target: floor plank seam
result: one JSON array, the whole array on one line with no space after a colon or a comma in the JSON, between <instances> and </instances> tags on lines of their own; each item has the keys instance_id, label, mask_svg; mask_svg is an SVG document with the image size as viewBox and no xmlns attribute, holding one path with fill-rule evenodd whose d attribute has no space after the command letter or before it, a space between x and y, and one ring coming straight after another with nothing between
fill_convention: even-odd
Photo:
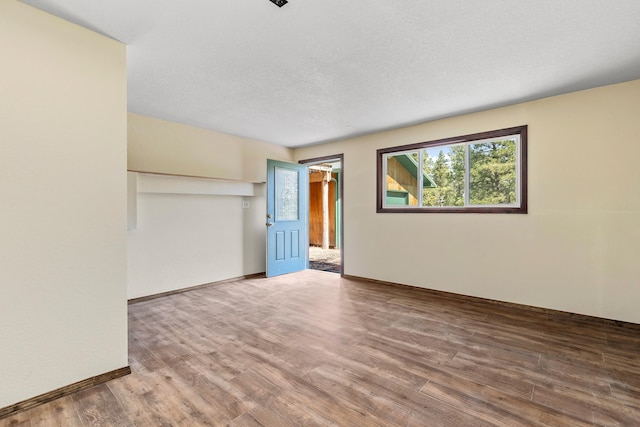
<instances>
[{"instance_id":1,"label":"floor plank seam","mask_svg":"<svg viewBox=\"0 0 640 427\"><path fill-rule=\"evenodd\" d=\"M132 375L13 418L36 424L59 407L65 408L69 427L97 424L112 425L119 420L121 425L315 425L420 426L428 422L444 426L551 425L594 426L633 425L640 417L640 336L628 329L553 316L430 294L417 289L390 287L347 280L333 274L305 272L284 277L252 279L199 289L129 306L129 346ZM0 427L7 427L9 421L0 420Z\"/></svg>"}]
</instances>

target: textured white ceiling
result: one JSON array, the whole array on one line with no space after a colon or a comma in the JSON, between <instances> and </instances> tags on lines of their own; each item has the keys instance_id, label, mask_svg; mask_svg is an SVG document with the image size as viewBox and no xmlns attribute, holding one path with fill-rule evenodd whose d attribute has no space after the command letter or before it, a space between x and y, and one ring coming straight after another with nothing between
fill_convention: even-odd
<instances>
[{"instance_id":1,"label":"textured white ceiling","mask_svg":"<svg viewBox=\"0 0 640 427\"><path fill-rule=\"evenodd\" d=\"M333 140L582 89L640 78L640 0L399 0L292 0L280 9L268 0L23 0L24 2L128 44L128 111L292 147Z\"/></svg>"}]
</instances>

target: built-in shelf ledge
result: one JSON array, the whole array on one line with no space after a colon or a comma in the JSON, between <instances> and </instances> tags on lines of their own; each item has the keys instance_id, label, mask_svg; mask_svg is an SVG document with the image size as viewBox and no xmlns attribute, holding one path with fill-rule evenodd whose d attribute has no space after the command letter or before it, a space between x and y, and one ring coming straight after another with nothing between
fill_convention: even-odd
<instances>
[{"instance_id":1,"label":"built-in shelf ledge","mask_svg":"<svg viewBox=\"0 0 640 427\"><path fill-rule=\"evenodd\" d=\"M137 193L179 194L198 195L224 195L250 197L256 195L256 187L262 187L264 183L226 179L170 174L133 171L128 172L135 172L137 184Z\"/></svg>"},{"instance_id":2,"label":"built-in shelf ledge","mask_svg":"<svg viewBox=\"0 0 640 427\"><path fill-rule=\"evenodd\" d=\"M128 169L128 172L138 173L142 174L164 176L178 177L195 178L199 178L211 180L230 182L240 182L258 184L263 184L267 182L263 181L251 181L236 179L205 176L193 175L184 174L168 173L138 170Z\"/></svg>"}]
</instances>

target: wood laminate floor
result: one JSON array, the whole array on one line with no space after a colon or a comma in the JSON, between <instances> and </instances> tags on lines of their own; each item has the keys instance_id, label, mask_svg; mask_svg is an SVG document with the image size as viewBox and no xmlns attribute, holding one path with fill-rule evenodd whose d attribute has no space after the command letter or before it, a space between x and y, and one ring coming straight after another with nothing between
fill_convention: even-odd
<instances>
[{"instance_id":1,"label":"wood laminate floor","mask_svg":"<svg viewBox=\"0 0 640 427\"><path fill-rule=\"evenodd\" d=\"M333 273L309 271L270 279L260 278L216 285L129 306L130 375L0 420L1 426L408 426L640 426L640 333L635 330L452 297L407 287L390 286L345 279Z\"/></svg>"}]
</instances>

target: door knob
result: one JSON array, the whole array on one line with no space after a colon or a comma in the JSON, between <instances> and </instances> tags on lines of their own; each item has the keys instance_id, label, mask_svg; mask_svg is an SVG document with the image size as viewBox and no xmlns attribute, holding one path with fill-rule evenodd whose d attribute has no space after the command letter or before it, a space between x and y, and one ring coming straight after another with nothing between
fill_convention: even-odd
<instances>
[{"instance_id":1,"label":"door knob","mask_svg":"<svg viewBox=\"0 0 640 427\"><path fill-rule=\"evenodd\" d=\"M269 227L273 226L273 223L269 222L268 223L267 221L266 226Z\"/></svg>"}]
</instances>

